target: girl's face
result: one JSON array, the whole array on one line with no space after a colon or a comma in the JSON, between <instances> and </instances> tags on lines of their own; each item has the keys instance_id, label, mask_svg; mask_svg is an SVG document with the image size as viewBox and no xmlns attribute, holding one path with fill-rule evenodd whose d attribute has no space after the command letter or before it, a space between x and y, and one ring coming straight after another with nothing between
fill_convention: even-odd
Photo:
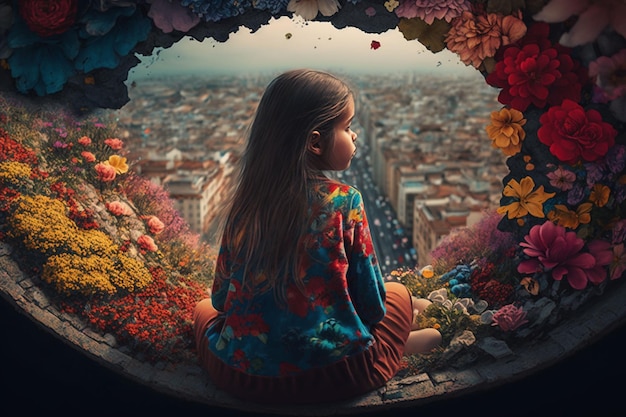
<instances>
[{"instance_id":1,"label":"girl's face","mask_svg":"<svg viewBox=\"0 0 626 417\"><path fill-rule=\"evenodd\" d=\"M357 138L357 134L351 130L351 124L355 114L355 109L354 100L350 99L342 117L338 120L334 127L333 132L334 137L332 141L331 147L326 154L326 161L330 170L339 171L347 169L350 165L352 159L356 152L355 142Z\"/></svg>"}]
</instances>

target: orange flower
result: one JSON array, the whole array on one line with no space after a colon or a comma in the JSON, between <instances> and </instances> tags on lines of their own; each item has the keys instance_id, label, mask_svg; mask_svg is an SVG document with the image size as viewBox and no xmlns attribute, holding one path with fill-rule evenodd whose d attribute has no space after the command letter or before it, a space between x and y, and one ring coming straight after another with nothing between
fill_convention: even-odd
<instances>
[{"instance_id":1,"label":"orange flower","mask_svg":"<svg viewBox=\"0 0 626 417\"><path fill-rule=\"evenodd\" d=\"M520 151L522 142L525 138L525 132L522 127L527 122L523 117L523 113L513 108L504 108L499 111L495 111L491 112L491 124L486 127L487 134L492 141L492 147L497 148L501 148L504 154L508 156L514 155Z\"/></svg>"},{"instance_id":2,"label":"orange flower","mask_svg":"<svg viewBox=\"0 0 626 417\"><path fill-rule=\"evenodd\" d=\"M524 36L526 32L526 25L518 18L512 15L505 16L493 13L476 15L469 11L464 11L461 16L452 21L452 26L446 36L445 41L449 50L458 54L462 62L478 68L486 58L493 57L499 48L515 42Z\"/></svg>"},{"instance_id":3,"label":"orange flower","mask_svg":"<svg viewBox=\"0 0 626 417\"><path fill-rule=\"evenodd\" d=\"M108 146L114 150L118 150L122 149L123 145L123 141L122 141L118 138L109 138L104 140L104 144Z\"/></svg>"},{"instance_id":4,"label":"orange flower","mask_svg":"<svg viewBox=\"0 0 626 417\"><path fill-rule=\"evenodd\" d=\"M565 205L555 204L554 210L548 213L548 219L563 227L575 229L581 224L588 224L591 220L591 214L590 214L593 204L591 203L583 203L575 210L577 211L569 210Z\"/></svg>"},{"instance_id":5,"label":"orange flower","mask_svg":"<svg viewBox=\"0 0 626 417\"><path fill-rule=\"evenodd\" d=\"M502 206L497 209L498 214L507 214L509 219L522 217L528 214L538 218L544 218L543 207L543 203L556 194L554 193L545 193L543 185L534 190L535 186L534 180L530 177L525 177L519 182L512 178L505 187L502 194L517 200L505 206Z\"/></svg>"},{"instance_id":6,"label":"orange flower","mask_svg":"<svg viewBox=\"0 0 626 417\"><path fill-rule=\"evenodd\" d=\"M589 200L597 206L601 207L605 206L608 202L610 195L611 191L609 187L605 185L601 184L595 184L592 189L589 198Z\"/></svg>"},{"instance_id":7,"label":"orange flower","mask_svg":"<svg viewBox=\"0 0 626 417\"><path fill-rule=\"evenodd\" d=\"M83 151L82 150L81 155L85 161L86 162L94 162L96 159L95 155L92 153L88 151Z\"/></svg>"},{"instance_id":8,"label":"orange flower","mask_svg":"<svg viewBox=\"0 0 626 417\"><path fill-rule=\"evenodd\" d=\"M126 162L127 159L118 155L111 155L108 160L108 164L114 168L116 173L119 174L123 174L127 172L129 168Z\"/></svg>"}]
</instances>

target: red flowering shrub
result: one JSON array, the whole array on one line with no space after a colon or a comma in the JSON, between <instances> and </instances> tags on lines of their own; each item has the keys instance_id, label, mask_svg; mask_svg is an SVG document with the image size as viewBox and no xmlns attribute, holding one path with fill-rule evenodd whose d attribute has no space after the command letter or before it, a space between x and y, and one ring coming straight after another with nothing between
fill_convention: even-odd
<instances>
[{"instance_id":1,"label":"red flowering shrub","mask_svg":"<svg viewBox=\"0 0 626 417\"><path fill-rule=\"evenodd\" d=\"M42 37L47 37L63 33L69 29L76 21L78 0L22 0L18 2L19 13L26 23L30 30Z\"/></svg>"},{"instance_id":2,"label":"red flowering shrub","mask_svg":"<svg viewBox=\"0 0 626 417\"><path fill-rule=\"evenodd\" d=\"M162 360L173 362L190 359L193 352L192 314L196 303L208 296L204 288L194 281L181 277L175 282L168 281L168 273L159 266L150 270L154 282L143 290L118 298L112 299L104 297L94 298L86 307L83 301L63 301L63 310L83 317L98 330L114 334L119 343L130 346L134 352L141 352L148 361L155 362Z\"/></svg>"},{"instance_id":3,"label":"red flowering shrub","mask_svg":"<svg viewBox=\"0 0 626 417\"><path fill-rule=\"evenodd\" d=\"M615 143L617 131L610 123L603 122L601 114L597 111L592 109L586 111L580 104L567 99L559 106L553 106L546 112L541 115L540 120L541 126L537 132L539 140L544 144L550 147L550 152L564 163L575 164L581 159L588 162L597 160L604 156Z\"/></svg>"},{"instance_id":4,"label":"red flowering shrub","mask_svg":"<svg viewBox=\"0 0 626 417\"><path fill-rule=\"evenodd\" d=\"M531 104L539 108L543 108L547 105L559 105L565 98L580 102L582 85L586 77L579 62L572 59L570 55L570 50L558 44L552 44L548 37L549 33L549 25L541 23L532 25L526 35L516 43L508 45L497 51L495 69L486 78L486 82L490 85L501 89L498 98L499 102L521 111L525 111Z\"/></svg>"}]
</instances>

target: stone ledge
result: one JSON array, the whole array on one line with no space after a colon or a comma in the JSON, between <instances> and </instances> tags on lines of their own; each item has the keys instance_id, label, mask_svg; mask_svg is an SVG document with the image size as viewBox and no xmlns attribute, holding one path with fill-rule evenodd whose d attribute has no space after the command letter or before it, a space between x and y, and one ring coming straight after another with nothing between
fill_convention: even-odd
<instances>
[{"instance_id":1,"label":"stone ledge","mask_svg":"<svg viewBox=\"0 0 626 417\"><path fill-rule=\"evenodd\" d=\"M444 369L402 378L394 378L383 388L351 400L328 404L318 404L314 406L269 406L242 402L215 388L201 368L192 364L174 364L163 366L156 366L140 362L117 349L111 339L87 330L80 321L62 315L57 309L50 307L46 298L6 255L8 251L0 245L0 293L3 299L39 326L83 355L130 380L173 397L209 406L256 413L263 412L281 415L319 416L348 415L422 405L489 389L515 381L552 365L594 342L615 328L626 322L626 307L623 302L626 297L626 285L617 286L610 294L602 294L602 303L594 303L582 313L578 314L549 333L548 337L533 342L513 354L487 362L483 361L467 369Z\"/></svg>"}]
</instances>

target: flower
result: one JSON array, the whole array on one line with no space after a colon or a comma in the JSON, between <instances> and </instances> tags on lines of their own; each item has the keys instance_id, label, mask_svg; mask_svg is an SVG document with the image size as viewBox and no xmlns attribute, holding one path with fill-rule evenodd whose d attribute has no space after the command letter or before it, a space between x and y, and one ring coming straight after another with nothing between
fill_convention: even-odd
<instances>
[{"instance_id":1,"label":"flower","mask_svg":"<svg viewBox=\"0 0 626 417\"><path fill-rule=\"evenodd\" d=\"M569 50L557 44L553 46L549 38L549 28L547 24L538 23L531 26L524 37L516 43L504 46L497 52L495 69L485 77L488 84L502 89L498 97L499 102L524 112L531 104L539 108L543 108L547 105L554 105L559 104L566 98L578 102L581 96L582 82L586 80L586 75L581 70L580 64L572 59Z\"/></svg>"},{"instance_id":2,"label":"flower","mask_svg":"<svg viewBox=\"0 0 626 417\"><path fill-rule=\"evenodd\" d=\"M405 18L419 18L429 25L433 23L435 19L444 20L449 23L455 18L459 16L465 11L470 11L471 3L466 0L404 0L394 11L398 17Z\"/></svg>"},{"instance_id":3,"label":"flower","mask_svg":"<svg viewBox=\"0 0 626 417\"><path fill-rule=\"evenodd\" d=\"M532 17L538 21L553 23L562 22L574 15L578 15L576 21L569 31L561 36L559 42L563 45L571 47L593 42L604 29L609 26L626 38L626 3L621 0L552 0Z\"/></svg>"},{"instance_id":4,"label":"flower","mask_svg":"<svg viewBox=\"0 0 626 417\"><path fill-rule=\"evenodd\" d=\"M611 192L610 188L608 186L601 184L595 184L592 189L589 198L590 201L598 207L604 207L608 203Z\"/></svg>"},{"instance_id":5,"label":"flower","mask_svg":"<svg viewBox=\"0 0 626 417\"><path fill-rule=\"evenodd\" d=\"M109 202L105 203L105 206L110 213L116 216L130 216L133 212L129 205L124 202L120 201Z\"/></svg>"},{"instance_id":6,"label":"flower","mask_svg":"<svg viewBox=\"0 0 626 417\"><path fill-rule=\"evenodd\" d=\"M106 161L96 164L94 168L97 173L98 179L104 182L110 182L114 180L116 176L116 169Z\"/></svg>"},{"instance_id":7,"label":"flower","mask_svg":"<svg viewBox=\"0 0 626 417\"><path fill-rule=\"evenodd\" d=\"M81 155L86 162L95 162L96 158L94 154L88 151L83 151L82 150Z\"/></svg>"},{"instance_id":8,"label":"flower","mask_svg":"<svg viewBox=\"0 0 626 417\"><path fill-rule=\"evenodd\" d=\"M589 77L595 82L596 86L594 93L594 102L605 103L626 95L626 49L623 49L611 56L601 56L589 63L589 69L588 67Z\"/></svg>"},{"instance_id":9,"label":"flower","mask_svg":"<svg viewBox=\"0 0 626 417\"><path fill-rule=\"evenodd\" d=\"M126 162L128 160L124 157L122 157L118 155L111 155L108 159L108 164L114 168L117 175L118 174L123 174L127 172L129 168Z\"/></svg>"},{"instance_id":10,"label":"flower","mask_svg":"<svg viewBox=\"0 0 626 417\"><path fill-rule=\"evenodd\" d=\"M503 191L503 195L517 200L507 205L498 207L497 212L501 214L507 213L509 219L518 218L525 216L529 214L535 217L544 218L543 203L556 194L544 192L544 187L540 186L534 191L535 185L533 178L528 176L523 178L519 183L516 179L512 179L508 182Z\"/></svg>"},{"instance_id":11,"label":"flower","mask_svg":"<svg viewBox=\"0 0 626 417\"><path fill-rule=\"evenodd\" d=\"M567 231L564 227L556 225L549 220L541 224L533 226L520 244L524 253L532 259L522 260L518 265L517 270L521 273L534 273L544 271L549 271L553 279L559 281L565 277L572 288L580 290L585 288L588 281L587 270L594 268L596 264L596 258L590 253L581 252L585 243L583 239L579 238L574 231Z\"/></svg>"},{"instance_id":12,"label":"flower","mask_svg":"<svg viewBox=\"0 0 626 417\"><path fill-rule=\"evenodd\" d=\"M147 15L153 20L155 25L165 33L170 33L175 30L183 32L187 32L200 22L200 18L196 15L187 7L183 7L180 3L167 0L150 0L149 2L151 5Z\"/></svg>"},{"instance_id":13,"label":"flower","mask_svg":"<svg viewBox=\"0 0 626 417\"><path fill-rule=\"evenodd\" d=\"M491 124L486 127L487 134L492 141L493 148L501 148L504 154L509 156L518 153L521 149L521 145L526 135L525 131L522 127L526 122L521 112L515 109L504 108L499 111L495 111L491 112Z\"/></svg>"},{"instance_id":14,"label":"flower","mask_svg":"<svg viewBox=\"0 0 626 417\"><path fill-rule=\"evenodd\" d=\"M593 207L593 203L581 203L575 211L570 210L567 206L559 204L555 205L553 210L547 216L549 220L559 225L567 228L576 229L581 224L587 224L591 222L591 216L590 212Z\"/></svg>"},{"instance_id":15,"label":"flower","mask_svg":"<svg viewBox=\"0 0 626 417\"><path fill-rule=\"evenodd\" d=\"M327 17L336 14L341 6L337 0L290 0L287 6L287 11L291 12L301 17L305 20L312 20L316 18L319 13Z\"/></svg>"},{"instance_id":16,"label":"flower","mask_svg":"<svg viewBox=\"0 0 626 417\"><path fill-rule=\"evenodd\" d=\"M551 106L539 119L541 125L537 133L539 140L550 148L550 152L560 160L569 164L574 164L581 160L588 161L595 161L603 157L614 144L617 131L611 124L603 121L600 113L593 109L585 110L580 104L566 98L560 106Z\"/></svg>"},{"instance_id":17,"label":"flower","mask_svg":"<svg viewBox=\"0 0 626 417\"><path fill-rule=\"evenodd\" d=\"M562 191L567 191L573 188L573 184L576 180L576 174L560 165L556 170L548 173L546 175L550 180L550 185Z\"/></svg>"},{"instance_id":18,"label":"flower","mask_svg":"<svg viewBox=\"0 0 626 417\"><path fill-rule=\"evenodd\" d=\"M492 13L477 15L465 10L460 17L453 20L452 25L446 36L445 41L449 50L458 54L462 62L478 68L486 58L493 57L498 49L502 46L510 44L522 38L526 32L526 26L523 21L512 15L504 16Z\"/></svg>"},{"instance_id":19,"label":"flower","mask_svg":"<svg viewBox=\"0 0 626 417\"><path fill-rule=\"evenodd\" d=\"M148 216L147 221L147 225L151 233L156 235L157 234L161 233L165 228L164 224L158 217L154 216Z\"/></svg>"},{"instance_id":20,"label":"flower","mask_svg":"<svg viewBox=\"0 0 626 417\"><path fill-rule=\"evenodd\" d=\"M18 4L19 13L26 23L30 30L42 37L47 37L64 33L75 23L78 9L78 0L21 0Z\"/></svg>"},{"instance_id":21,"label":"flower","mask_svg":"<svg viewBox=\"0 0 626 417\"><path fill-rule=\"evenodd\" d=\"M609 276L611 280L618 279L623 275L626 270L626 251L623 243L619 243L613 247L613 256L612 261L609 267Z\"/></svg>"},{"instance_id":22,"label":"flower","mask_svg":"<svg viewBox=\"0 0 626 417\"><path fill-rule=\"evenodd\" d=\"M147 252L154 252L158 250L158 248L152 237L151 237L147 235L142 235L137 238L137 243L142 251Z\"/></svg>"},{"instance_id":23,"label":"flower","mask_svg":"<svg viewBox=\"0 0 626 417\"><path fill-rule=\"evenodd\" d=\"M104 144L114 150L118 150L122 149L123 145L123 141L122 141L118 138L109 138L104 140Z\"/></svg>"},{"instance_id":24,"label":"flower","mask_svg":"<svg viewBox=\"0 0 626 417\"><path fill-rule=\"evenodd\" d=\"M512 304L508 304L500 308L492 317L492 326L497 326L504 331L512 331L529 321L526 318L526 313L523 309Z\"/></svg>"},{"instance_id":25,"label":"flower","mask_svg":"<svg viewBox=\"0 0 626 417\"><path fill-rule=\"evenodd\" d=\"M85 146L85 147L91 145L92 141L88 136L81 136L77 141L80 145Z\"/></svg>"}]
</instances>

